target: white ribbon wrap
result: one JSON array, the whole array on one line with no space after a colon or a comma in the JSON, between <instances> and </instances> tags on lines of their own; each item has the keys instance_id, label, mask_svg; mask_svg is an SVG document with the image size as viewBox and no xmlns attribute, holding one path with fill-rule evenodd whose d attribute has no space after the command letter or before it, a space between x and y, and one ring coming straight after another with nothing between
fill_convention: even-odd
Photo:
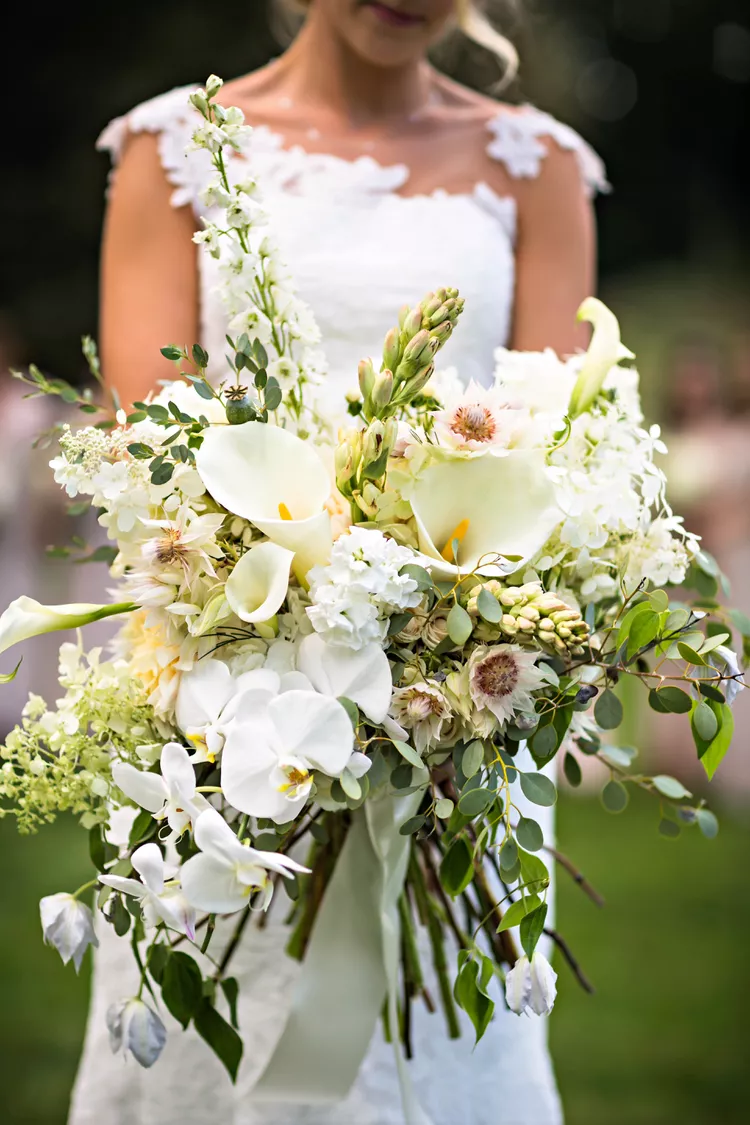
<instances>
[{"instance_id":1,"label":"white ribbon wrap","mask_svg":"<svg viewBox=\"0 0 750 1125\"><path fill-rule=\"evenodd\" d=\"M411 837L399 835L399 827L417 811L424 790L402 796L371 797L355 815L316 918L286 1025L270 1059L253 1090L258 1099L314 1104L343 1100L353 1084L366 1053L386 995L391 1029L398 1029L398 989L400 942L398 903L406 877ZM415 1098L398 1037L393 1036L406 1125L432 1125Z\"/></svg>"}]
</instances>

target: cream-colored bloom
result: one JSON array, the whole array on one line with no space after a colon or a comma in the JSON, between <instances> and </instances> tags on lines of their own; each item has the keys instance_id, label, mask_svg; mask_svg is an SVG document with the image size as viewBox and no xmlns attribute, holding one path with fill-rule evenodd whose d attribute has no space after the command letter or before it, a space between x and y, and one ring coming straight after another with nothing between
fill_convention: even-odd
<instances>
[{"instance_id":1,"label":"cream-colored bloom","mask_svg":"<svg viewBox=\"0 0 750 1125\"><path fill-rule=\"evenodd\" d=\"M59 893L42 898L40 902L40 914L45 942L53 945L61 955L64 965L72 959L78 973L86 949L89 945L98 946L98 941L94 932L93 917L90 908L69 893Z\"/></svg>"},{"instance_id":2,"label":"cream-colored bloom","mask_svg":"<svg viewBox=\"0 0 750 1125\"><path fill-rule=\"evenodd\" d=\"M325 508L330 492L329 475L325 465L313 447L286 430L269 424L249 422L243 424L223 427L212 427L205 431L202 447L196 451L197 468L208 490L215 499L232 513L248 519L274 542L295 553L295 571L303 577L313 565L327 562L331 545L330 518Z\"/></svg>"},{"instance_id":3,"label":"cream-colored bloom","mask_svg":"<svg viewBox=\"0 0 750 1125\"><path fill-rule=\"evenodd\" d=\"M84 625L104 618L129 612L134 608L132 601L110 605L100 605L88 603L77 603L61 605L44 605L26 596L21 596L11 603L0 618L0 653L23 641L45 633L79 628Z\"/></svg>"},{"instance_id":4,"label":"cream-colored bloom","mask_svg":"<svg viewBox=\"0 0 750 1125\"><path fill-rule=\"evenodd\" d=\"M420 550L429 558L430 569L437 574L455 575L474 571L495 576L515 571L541 549L562 517L555 501L555 492L540 451L511 450L499 456L489 453L469 459L438 461L427 466L419 475L410 498L418 529ZM459 543L454 562L452 546L455 539Z\"/></svg>"},{"instance_id":5,"label":"cream-colored bloom","mask_svg":"<svg viewBox=\"0 0 750 1125\"><path fill-rule=\"evenodd\" d=\"M534 712L534 702L532 693L546 682L543 675L536 666L539 653L527 651L516 645L503 644L490 647L479 647L474 650L468 662L469 691L476 708L489 710L500 723L507 723L518 712Z\"/></svg>"},{"instance_id":6,"label":"cream-colored bloom","mask_svg":"<svg viewBox=\"0 0 750 1125\"><path fill-rule=\"evenodd\" d=\"M225 588L226 599L233 612L242 620L249 623L264 623L276 614L286 598L294 552L270 541L253 545L238 561L228 579Z\"/></svg>"},{"instance_id":7,"label":"cream-colored bloom","mask_svg":"<svg viewBox=\"0 0 750 1125\"><path fill-rule=\"evenodd\" d=\"M519 1015L523 1013L541 1016L549 1014L553 1007L557 992L556 985L557 975L545 957L539 951L535 951L530 962L526 955L521 956L506 976L506 997L509 1009Z\"/></svg>"},{"instance_id":8,"label":"cream-colored bloom","mask_svg":"<svg viewBox=\"0 0 750 1125\"><path fill-rule=\"evenodd\" d=\"M444 409L435 415L435 435L441 445L460 452L481 452L491 449L501 450L514 447L523 442L524 431L528 429L529 412L518 408L496 388L484 388L472 382L457 395L451 395L444 403Z\"/></svg>"},{"instance_id":9,"label":"cream-colored bloom","mask_svg":"<svg viewBox=\"0 0 750 1125\"><path fill-rule=\"evenodd\" d=\"M595 329L571 396L568 411L570 417L574 418L590 409L599 394L610 371L623 358L634 358L633 354L621 342L619 322L612 312L598 299L590 297L583 302L578 311L578 319L590 322Z\"/></svg>"},{"instance_id":10,"label":"cream-colored bloom","mask_svg":"<svg viewBox=\"0 0 750 1125\"><path fill-rule=\"evenodd\" d=\"M191 940L195 941L195 912L182 893L178 879L165 879L165 865L161 850L155 843L148 843L134 850L131 857L132 867L142 876L142 882L126 877L104 874L99 877L99 882L134 898L141 903L146 924L155 927L161 920L171 929L184 934Z\"/></svg>"}]
</instances>

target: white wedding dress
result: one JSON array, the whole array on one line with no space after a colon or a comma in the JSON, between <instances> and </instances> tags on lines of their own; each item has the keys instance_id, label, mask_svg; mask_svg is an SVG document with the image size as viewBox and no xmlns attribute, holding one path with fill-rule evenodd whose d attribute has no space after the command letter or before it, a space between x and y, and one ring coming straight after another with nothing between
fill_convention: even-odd
<instances>
[{"instance_id":1,"label":"white wedding dress","mask_svg":"<svg viewBox=\"0 0 750 1125\"><path fill-rule=\"evenodd\" d=\"M351 163L337 157L284 149L282 138L260 125L250 141L251 172L258 176L284 257L320 325L330 369L328 390L340 409L343 392L356 385L357 363L365 354L376 356L400 306L441 285L458 286L467 303L459 328L440 356L443 363L456 365L463 380L486 382L493 369L493 350L508 341L513 306L515 202L480 182L466 194L399 195L410 177L407 166L382 167L366 155ZM264 929L248 928L230 969L240 982L240 1025L246 1048L237 1086L232 1086L222 1067L192 1029L185 1032L162 1010L170 1034L163 1056L151 1071L111 1054L104 1020L109 1004L136 991L138 980L128 941L117 939L109 926L101 924L85 1048L73 1096L70 1125L346 1125L402 1125L403 1117L393 1054L378 1027L355 1084L344 1102L323 1106L258 1103L251 1090L282 1030L299 966L284 955L286 899L280 892ZM562 1115L547 1048L547 1022L510 1014L499 1000L494 1021L476 1049L467 1019L461 1040L449 1040L440 1011L431 1016L420 1002L414 1005L413 1060L409 1066L417 1096L433 1125L559 1125ZM99 142L117 158L129 130L158 132L163 166L174 187L173 205L191 204L200 215L199 192L208 179L203 151L184 156L196 121L184 88L156 98L111 124ZM576 133L547 115L528 107L519 112L501 108L489 127L487 152L515 178L539 175L550 139L578 156L582 177L590 193L605 186L602 163ZM202 343L217 360L224 355L224 326L214 287L213 259L202 261ZM533 810L549 839L554 827L546 809ZM220 951L222 936L218 930L211 952ZM424 966L432 963L426 948Z\"/></svg>"}]
</instances>

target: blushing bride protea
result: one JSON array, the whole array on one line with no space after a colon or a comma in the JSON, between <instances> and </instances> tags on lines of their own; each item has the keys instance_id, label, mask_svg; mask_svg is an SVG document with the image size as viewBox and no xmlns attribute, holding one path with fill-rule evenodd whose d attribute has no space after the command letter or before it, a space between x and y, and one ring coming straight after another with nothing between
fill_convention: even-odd
<instances>
[{"instance_id":1,"label":"blushing bride protea","mask_svg":"<svg viewBox=\"0 0 750 1125\"><path fill-rule=\"evenodd\" d=\"M472 381L461 393L447 396L444 401L444 409L435 415L435 435L441 445L462 452L484 451L493 447L501 450L518 446L528 428L529 412L509 400L503 392L496 388L484 388Z\"/></svg>"},{"instance_id":2,"label":"blushing bride protea","mask_svg":"<svg viewBox=\"0 0 750 1125\"><path fill-rule=\"evenodd\" d=\"M509 722L517 712L534 712L533 692L542 686L545 678L536 666L539 653L526 651L517 645L503 644L491 647L477 647L468 661L469 691L476 708L489 710L500 723Z\"/></svg>"},{"instance_id":3,"label":"blushing bride protea","mask_svg":"<svg viewBox=\"0 0 750 1125\"><path fill-rule=\"evenodd\" d=\"M435 681L416 681L410 685L398 688L393 693L390 713L393 719L407 730L412 732L415 746L420 755L439 741L444 725L451 716L452 712L445 695Z\"/></svg>"}]
</instances>

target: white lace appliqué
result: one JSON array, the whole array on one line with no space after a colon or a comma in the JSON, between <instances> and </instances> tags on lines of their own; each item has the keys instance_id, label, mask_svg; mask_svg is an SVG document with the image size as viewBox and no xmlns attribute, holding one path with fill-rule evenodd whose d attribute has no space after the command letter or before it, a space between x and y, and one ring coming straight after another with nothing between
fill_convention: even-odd
<instances>
[{"instance_id":1,"label":"white lace appliqu\u00e9","mask_svg":"<svg viewBox=\"0 0 750 1125\"><path fill-rule=\"evenodd\" d=\"M581 176L589 196L610 190L603 163L594 150L571 128L548 114L529 106L517 111L504 111L496 115L487 125L493 137L487 147L488 155L502 163L513 178L537 178L540 174L543 160L548 154L548 149L542 138L550 138L565 150L573 152L578 160Z\"/></svg>"}]
</instances>

